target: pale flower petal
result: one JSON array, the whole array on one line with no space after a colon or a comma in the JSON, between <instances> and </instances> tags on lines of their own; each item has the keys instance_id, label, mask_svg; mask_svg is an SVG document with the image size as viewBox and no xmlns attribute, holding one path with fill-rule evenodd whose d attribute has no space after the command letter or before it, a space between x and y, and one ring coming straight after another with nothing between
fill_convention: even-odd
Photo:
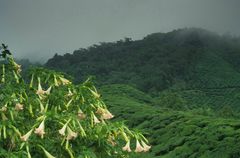
<instances>
[{"instance_id":1,"label":"pale flower petal","mask_svg":"<svg viewBox=\"0 0 240 158\"><path fill-rule=\"evenodd\" d=\"M110 119L114 117L114 115L112 115L106 108L103 114L102 113L102 118L105 119Z\"/></svg>"},{"instance_id":2,"label":"pale flower petal","mask_svg":"<svg viewBox=\"0 0 240 158\"><path fill-rule=\"evenodd\" d=\"M59 130L59 134L63 136L65 136L65 132L67 127L67 124L66 124Z\"/></svg>"},{"instance_id":3,"label":"pale flower petal","mask_svg":"<svg viewBox=\"0 0 240 158\"><path fill-rule=\"evenodd\" d=\"M35 129L34 133L40 136L41 136L42 139L45 133L44 129L45 125L44 127L44 121L42 121L38 128Z\"/></svg>"},{"instance_id":4,"label":"pale flower petal","mask_svg":"<svg viewBox=\"0 0 240 158\"><path fill-rule=\"evenodd\" d=\"M50 86L44 93L48 95L49 95L52 87Z\"/></svg>"},{"instance_id":5,"label":"pale flower petal","mask_svg":"<svg viewBox=\"0 0 240 158\"><path fill-rule=\"evenodd\" d=\"M124 147L121 149L124 151L131 152L130 143L130 141L128 141Z\"/></svg>"},{"instance_id":6,"label":"pale flower petal","mask_svg":"<svg viewBox=\"0 0 240 158\"><path fill-rule=\"evenodd\" d=\"M94 115L93 116L94 122L95 124L100 123L99 119Z\"/></svg>"},{"instance_id":7,"label":"pale flower petal","mask_svg":"<svg viewBox=\"0 0 240 158\"><path fill-rule=\"evenodd\" d=\"M135 152L140 152L144 151L144 149L141 145L137 139L136 143L136 147Z\"/></svg>"},{"instance_id":8,"label":"pale flower petal","mask_svg":"<svg viewBox=\"0 0 240 158\"><path fill-rule=\"evenodd\" d=\"M146 152L150 150L151 146L147 145L144 141L141 141L141 143L143 147L143 151Z\"/></svg>"},{"instance_id":9,"label":"pale flower petal","mask_svg":"<svg viewBox=\"0 0 240 158\"><path fill-rule=\"evenodd\" d=\"M41 95L45 94L44 93L44 92L40 83L40 81L38 85L38 89L36 93L36 94Z\"/></svg>"},{"instance_id":10,"label":"pale flower petal","mask_svg":"<svg viewBox=\"0 0 240 158\"><path fill-rule=\"evenodd\" d=\"M68 134L66 139L69 140L75 139L77 137L77 133L72 131L71 128L67 127Z\"/></svg>"},{"instance_id":11,"label":"pale flower petal","mask_svg":"<svg viewBox=\"0 0 240 158\"><path fill-rule=\"evenodd\" d=\"M36 92L37 95L41 96L45 94L49 95L52 87L51 86L45 91L43 90L41 85L39 81L38 88L38 90Z\"/></svg>"},{"instance_id":12,"label":"pale flower petal","mask_svg":"<svg viewBox=\"0 0 240 158\"><path fill-rule=\"evenodd\" d=\"M63 136L65 136L65 133L67 126L70 121L70 118L63 126L59 131L59 135L60 134Z\"/></svg>"},{"instance_id":13,"label":"pale flower petal","mask_svg":"<svg viewBox=\"0 0 240 158\"><path fill-rule=\"evenodd\" d=\"M27 141L31 135L33 130L32 128L29 132L19 138L23 141Z\"/></svg>"},{"instance_id":14,"label":"pale flower petal","mask_svg":"<svg viewBox=\"0 0 240 158\"><path fill-rule=\"evenodd\" d=\"M15 110L19 111L23 110L23 104L17 103L15 106Z\"/></svg>"}]
</instances>

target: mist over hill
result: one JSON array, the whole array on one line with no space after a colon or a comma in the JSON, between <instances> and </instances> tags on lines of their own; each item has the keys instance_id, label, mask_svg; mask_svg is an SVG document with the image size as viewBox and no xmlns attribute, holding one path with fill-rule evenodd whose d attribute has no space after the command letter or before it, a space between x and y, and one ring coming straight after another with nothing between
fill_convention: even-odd
<instances>
[{"instance_id":1,"label":"mist over hill","mask_svg":"<svg viewBox=\"0 0 240 158\"><path fill-rule=\"evenodd\" d=\"M94 45L86 49L80 49L75 51L71 54L59 55L57 54L52 58L47 61L46 66L52 68L63 71L76 77L76 81L84 80L87 76L92 75L96 77L96 81L100 84L107 84L118 83L129 84L142 90L148 92L157 92L181 84L181 88L198 87L205 87L209 88L222 87L237 86L239 77L240 63L238 59L240 56L240 38L235 38L228 36L223 36L201 29L192 28L188 29L181 29L166 33L155 33L147 36L141 40L133 41L129 38L115 42L107 43L102 43L98 45Z\"/></svg>"},{"instance_id":2,"label":"mist over hill","mask_svg":"<svg viewBox=\"0 0 240 158\"><path fill-rule=\"evenodd\" d=\"M109 43L102 43L98 45L94 45L86 49L80 49L75 51L71 54L59 55L57 54L45 64L48 67L65 72L75 77L77 82L84 80L90 75L95 76L95 81L99 86L103 85L118 84L126 84L159 98L167 97L167 100L175 100L176 97L183 101L185 106L189 108L200 107L209 107L219 110L227 106L240 110L239 104L240 88L240 38L227 35L220 35L203 29L195 28L188 28L175 30L167 33L157 33L151 34L140 40L133 41L129 38Z\"/></svg>"}]
</instances>

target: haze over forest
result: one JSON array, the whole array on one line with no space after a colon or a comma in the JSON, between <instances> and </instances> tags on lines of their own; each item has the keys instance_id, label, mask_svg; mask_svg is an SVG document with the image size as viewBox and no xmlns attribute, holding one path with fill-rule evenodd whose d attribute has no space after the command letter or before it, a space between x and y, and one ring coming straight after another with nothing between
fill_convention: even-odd
<instances>
[{"instance_id":1,"label":"haze over forest","mask_svg":"<svg viewBox=\"0 0 240 158\"><path fill-rule=\"evenodd\" d=\"M63 0L43 0L39 1L35 0L0 0L0 18L1 22L0 29L1 42L7 43L15 54L16 58L28 58L32 61L39 61L44 62L56 53L60 54L71 53L75 50L81 48L85 48L100 42L107 42L116 41L128 36L134 40L140 39L151 33L160 32L168 32L178 28L193 27L198 27L223 34L229 34L236 36L240 36L240 22L239 20L240 12L239 8L240 4L239 0L182 0L120 0L71 0L67 1Z\"/></svg>"}]
</instances>

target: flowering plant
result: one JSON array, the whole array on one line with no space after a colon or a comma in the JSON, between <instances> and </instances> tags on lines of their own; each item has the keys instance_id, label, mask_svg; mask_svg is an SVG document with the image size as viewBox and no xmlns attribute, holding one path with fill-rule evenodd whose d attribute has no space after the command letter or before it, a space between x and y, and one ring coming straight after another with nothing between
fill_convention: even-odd
<instances>
[{"instance_id":1,"label":"flowering plant","mask_svg":"<svg viewBox=\"0 0 240 158\"><path fill-rule=\"evenodd\" d=\"M108 109L95 87L90 79L87 80L81 84L75 85L62 74L54 71L42 68L32 68L29 72L30 80L24 80L21 74L21 66L16 63L5 45L2 46L1 51L2 60L0 66L0 120L0 157L43 157L43 155L49 158L59 157L86 158L128 157L128 153L132 151L130 147L135 147L135 152L145 152L152 148L148 145L148 140L139 132L133 131L121 122L114 122L110 121L114 116ZM131 144L130 142L136 142L136 145Z\"/></svg>"}]
</instances>

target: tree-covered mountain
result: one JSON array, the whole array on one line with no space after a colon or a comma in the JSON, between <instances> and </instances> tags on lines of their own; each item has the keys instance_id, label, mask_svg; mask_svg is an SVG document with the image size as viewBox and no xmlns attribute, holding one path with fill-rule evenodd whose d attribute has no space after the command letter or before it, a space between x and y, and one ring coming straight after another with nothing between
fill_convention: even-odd
<instances>
[{"instance_id":1,"label":"tree-covered mountain","mask_svg":"<svg viewBox=\"0 0 240 158\"><path fill-rule=\"evenodd\" d=\"M60 55L56 54L53 58L47 61L46 66L52 68L63 71L76 77L76 81L84 80L87 76L92 75L96 77L96 81L100 84L111 84L115 83L128 84L146 92L156 92L177 86L186 89L194 87L201 87L213 88L238 86L240 65L240 39L227 36L221 36L211 32L201 29L192 28L190 29L181 29L166 33L157 33L149 35L141 40L132 41L129 37L116 42L106 43L101 43L98 45L94 45L86 49L80 49L75 51L71 54Z\"/></svg>"},{"instance_id":2,"label":"tree-covered mountain","mask_svg":"<svg viewBox=\"0 0 240 158\"><path fill-rule=\"evenodd\" d=\"M96 77L95 81L100 85L116 84L127 84L154 96L159 100L159 104L163 104L171 100L173 107L183 109L183 104L186 108L191 109L197 107L208 107L219 110L225 109L226 106L240 110L239 102L240 98L240 38L224 35L220 35L201 29L192 28L188 29L181 29L166 33L156 33L147 36L141 40L132 41L128 38L116 42L108 43L101 43L98 45L94 45L86 49L80 49L73 52L73 54L66 54L62 56L56 54L52 59L48 60L45 66L62 71L74 76L77 82L85 79L87 76L92 75ZM181 100L182 104L175 104L174 100Z\"/></svg>"}]
</instances>

